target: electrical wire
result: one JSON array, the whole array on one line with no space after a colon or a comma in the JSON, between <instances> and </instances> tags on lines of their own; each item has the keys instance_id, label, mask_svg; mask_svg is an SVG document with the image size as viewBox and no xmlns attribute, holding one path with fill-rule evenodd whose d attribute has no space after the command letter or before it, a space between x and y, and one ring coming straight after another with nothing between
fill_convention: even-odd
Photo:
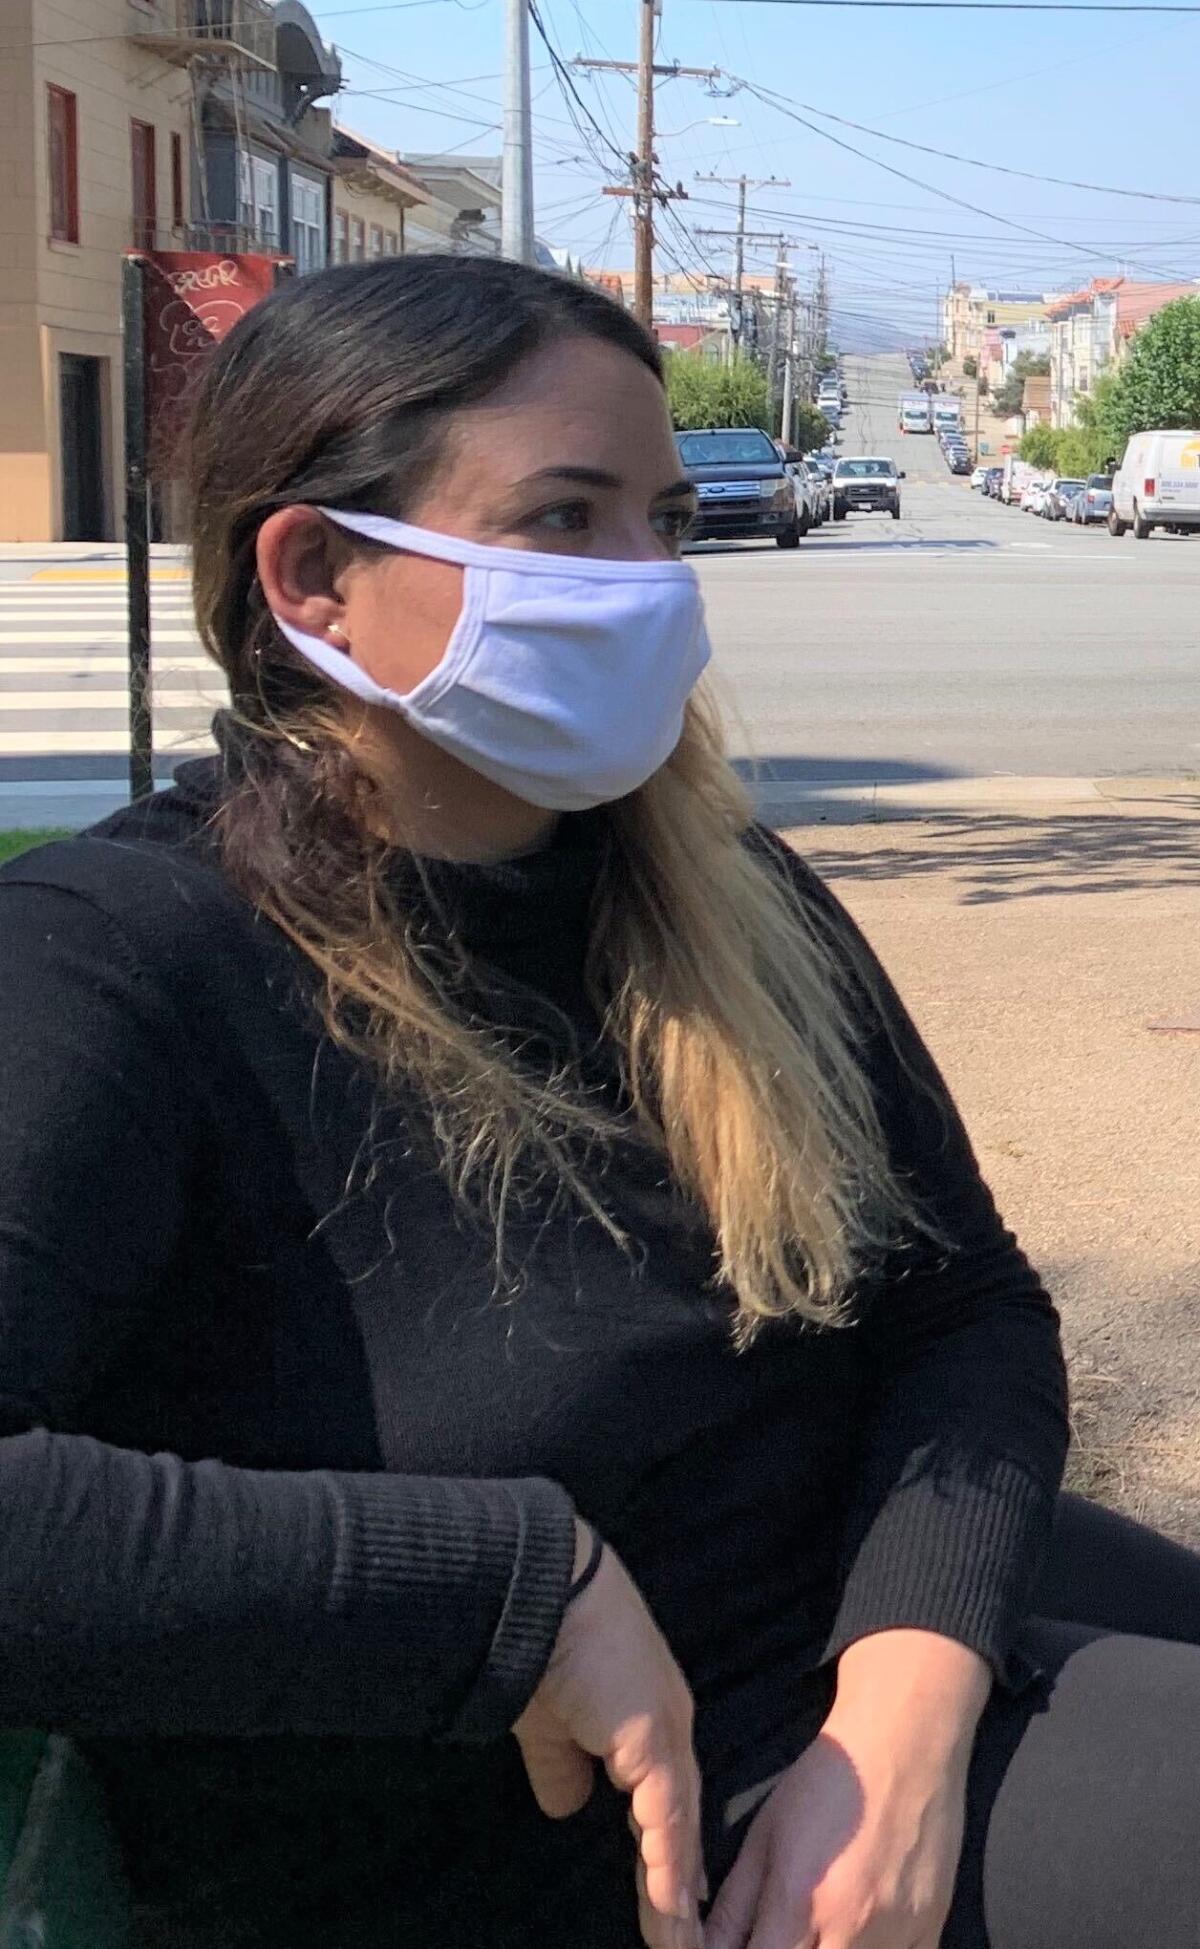
<instances>
[{"instance_id":1,"label":"electrical wire","mask_svg":"<svg viewBox=\"0 0 1200 1949\"><path fill-rule=\"evenodd\" d=\"M994 173L1052 186L1069 188L1097 194L1172 204L1200 206L1200 197L1121 188L1040 174L967 156L901 137L791 99L753 84L747 84L762 98L772 98L776 103L785 102L838 125L906 149Z\"/></svg>"},{"instance_id":2,"label":"electrical wire","mask_svg":"<svg viewBox=\"0 0 1200 1949\"><path fill-rule=\"evenodd\" d=\"M1047 244L1085 256L1091 261L1115 261L1112 257L1091 247L1056 237L973 203L914 176L858 148L830 130L822 128L780 98L748 81L743 81L742 86L769 106L835 146L934 196L994 223L1000 224ZM1133 267L1147 270L1157 276L1167 275L1159 267L1137 263Z\"/></svg>"}]
</instances>

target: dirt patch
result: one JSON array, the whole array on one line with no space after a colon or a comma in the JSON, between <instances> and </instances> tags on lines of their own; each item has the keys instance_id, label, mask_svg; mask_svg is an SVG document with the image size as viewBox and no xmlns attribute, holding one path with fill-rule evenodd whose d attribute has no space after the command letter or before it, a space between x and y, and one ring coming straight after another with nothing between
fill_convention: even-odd
<instances>
[{"instance_id":1,"label":"dirt patch","mask_svg":"<svg viewBox=\"0 0 1200 1949\"><path fill-rule=\"evenodd\" d=\"M998 1200L1061 1306L1073 1380L1076 1439L1071 1482L1200 1547L1200 1034L1155 1034L1152 1022L1200 1013L1200 824L1191 808L1163 806L1085 817L950 819L918 824L801 828L788 836L844 898L882 957L948 1078Z\"/></svg>"}]
</instances>

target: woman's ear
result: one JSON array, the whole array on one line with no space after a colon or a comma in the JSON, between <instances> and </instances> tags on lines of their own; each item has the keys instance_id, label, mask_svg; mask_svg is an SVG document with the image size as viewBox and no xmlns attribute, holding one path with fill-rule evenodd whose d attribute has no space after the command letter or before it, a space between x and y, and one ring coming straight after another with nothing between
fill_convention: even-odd
<instances>
[{"instance_id":1,"label":"woman's ear","mask_svg":"<svg viewBox=\"0 0 1200 1949\"><path fill-rule=\"evenodd\" d=\"M337 549L325 520L312 507L289 506L268 516L258 531L256 546L257 573L268 607L279 618L305 634L331 640L338 648L346 648L345 607L334 583L337 572Z\"/></svg>"}]
</instances>

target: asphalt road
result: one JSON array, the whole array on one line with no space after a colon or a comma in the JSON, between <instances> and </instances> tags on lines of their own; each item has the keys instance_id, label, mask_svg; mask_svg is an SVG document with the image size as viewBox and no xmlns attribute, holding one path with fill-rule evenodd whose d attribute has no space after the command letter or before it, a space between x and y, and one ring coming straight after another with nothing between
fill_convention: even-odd
<instances>
[{"instance_id":1,"label":"asphalt road","mask_svg":"<svg viewBox=\"0 0 1200 1949\"><path fill-rule=\"evenodd\" d=\"M1147 543L1045 521L982 499L946 469L933 436L901 436L896 429L896 398L912 384L903 359L879 358L847 363L851 399L839 452L893 454L906 472L902 520L857 514L808 536L795 554L756 544L701 547L692 552L704 582L722 694L731 713L734 749L755 757L782 787L788 779L899 782L1010 774L1020 777L1189 776L1200 772L1200 540L1157 536Z\"/></svg>"},{"instance_id":2,"label":"asphalt road","mask_svg":"<svg viewBox=\"0 0 1200 1949\"><path fill-rule=\"evenodd\" d=\"M717 655L716 672L737 756L756 765L762 810L779 824L811 813L821 786L897 785L954 792L956 780L1200 774L1200 655L1197 647L1200 541L1157 536L1145 543L1042 522L980 498L947 472L932 436L899 436L895 424L896 397L911 382L903 360L881 358L848 365L851 399L840 451L895 454L906 471L902 520L858 515L808 536L795 553L755 544L701 547L692 552L704 583ZM0 824L83 823L120 801L126 772L125 595L118 552L49 550L44 562L0 561ZM203 749L220 686L194 639L185 569L174 551L160 550L153 595L156 744L160 776L191 750Z\"/></svg>"}]
</instances>

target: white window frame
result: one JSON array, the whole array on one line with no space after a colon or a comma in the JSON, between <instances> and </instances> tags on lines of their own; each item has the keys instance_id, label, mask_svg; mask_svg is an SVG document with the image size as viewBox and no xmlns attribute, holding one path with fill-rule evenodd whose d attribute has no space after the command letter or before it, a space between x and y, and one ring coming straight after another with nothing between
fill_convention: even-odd
<instances>
[{"instance_id":1,"label":"white window frame","mask_svg":"<svg viewBox=\"0 0 1200 1949\"><path fill-rule=\"evenodd\" d=\"M280 226L279 176L277 161L243 149L239 154L239 225L250 232L258 246L269 249L278 249Z\"/></svg>"},{"instance_id":2,"label":"white window frame","mask_svg":"<svg viewBox=\"0 0 1200 1949\"><path fill-rule=\"evenodd\" d=\"M328 259L325 219L325 179L298 169L293 165L290 172L292 253L299 274L323 268Z\"/></svg>"}]
</instances>

